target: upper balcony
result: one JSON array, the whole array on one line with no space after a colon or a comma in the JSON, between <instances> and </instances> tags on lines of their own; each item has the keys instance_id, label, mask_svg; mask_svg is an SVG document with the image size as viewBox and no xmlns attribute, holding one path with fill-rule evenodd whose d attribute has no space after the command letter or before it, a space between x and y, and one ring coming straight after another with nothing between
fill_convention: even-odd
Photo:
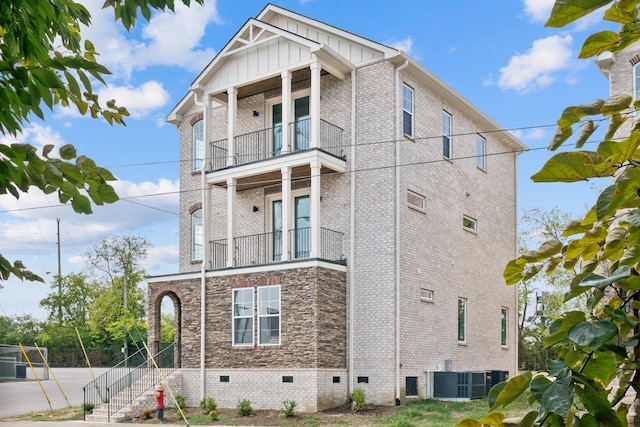
<instances>
[{"instance_id":1,"label":"upper balcony","mask_svg":"<svg viewBox=\"0 0 640 427\"><path fill-rule=\"evenodd\" d=\"M219 140L210 143L212 161L210 171L216 171L229 167L229 160L231 156L233 167L278 157L288 153L294 153L310 149L310 118L305 118L288 124L287 129L290 147L283 149L282 125L277 125L273 127L236 136L234 140L235 152L231 155L229 149L228 139ZM338 158L344 158L344 151L342 139L343 129L324 120L320 120L320 149Z\"/></svg>"}]
</instances>

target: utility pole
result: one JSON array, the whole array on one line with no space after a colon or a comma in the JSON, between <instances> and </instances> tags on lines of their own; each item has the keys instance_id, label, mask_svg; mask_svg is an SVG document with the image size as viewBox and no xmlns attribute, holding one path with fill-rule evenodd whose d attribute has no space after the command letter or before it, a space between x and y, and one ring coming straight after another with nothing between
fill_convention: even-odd
<instances>
[{"instance_id":1,"label":"utility pole","mask_svg":"<svg viewBox=\"0 0 640 427\"><path fill-rule=\"evenodd\" d=\"M124 291L123 300L124 314L126 317L128 305L128 270L125 265L124 272ZM125 367L128 367L128 351L127 338L127 334L125 334L124 341L123 351L125 363Z\"/></svg>"},{"instance_id":2,"label":"utility pole","mask_svg":"<svg viewBox=\"0 0 640 427\"><path fill-rule=\"evenodd\" d=\"M61 271L61 255L60 232L60 218L57 218L57 244L58 266L58 272L57 276L58 288L58 322L62 324L62 294Z\"/></svg>"}]
</instances>

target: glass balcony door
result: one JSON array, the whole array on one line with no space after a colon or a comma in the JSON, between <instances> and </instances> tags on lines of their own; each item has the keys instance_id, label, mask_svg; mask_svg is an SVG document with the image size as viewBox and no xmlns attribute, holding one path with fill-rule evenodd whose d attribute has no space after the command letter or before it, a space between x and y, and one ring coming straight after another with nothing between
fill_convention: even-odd
<instances>
[{"instance_id":1,"label":"glass balcony door","mask_svg":"<svg viewBox=\"0 0 640 427\"><path fill-rule=\"evenodd\" d=\"M272 240L271 245L272 261L280 261L282 258L282 229L282 200L274 200L271 207L272 217Z\"/></svg>"},{"instance_id":2,"label":"glass balcony door","mask_svg":"<svg viewBox=\"0 0 640 427\"><path fill-rule=\"evenodd\" d=\"M296 197L294 202L295 214L294 244L295 252L295 258L308 258L310 254L310 199L308 195Z\"/></svg>"},{"instance_id":3,"label":"glass balcony door","mask_svg":"<svg viewBox=\"0 0 640 427\"><path fill-rule=\"evenodd\" d=\"M304 150L309 148L310 130L310 119L309 100L309 96L305 96L294 100L294 127L295 131L294 138L294 150Z\"/></svg>"},{"instance_id":4,"label":"glass balcony door","mask_svg":"<svg viewBox=\"0 0 640 427\"><path fill-rule=\"evenodd\" d=\"M282 103L272 105L271 115L272 119L271 146L272 155L277 156L281 155L282 147Z\"/></svg>"}]
</instances>

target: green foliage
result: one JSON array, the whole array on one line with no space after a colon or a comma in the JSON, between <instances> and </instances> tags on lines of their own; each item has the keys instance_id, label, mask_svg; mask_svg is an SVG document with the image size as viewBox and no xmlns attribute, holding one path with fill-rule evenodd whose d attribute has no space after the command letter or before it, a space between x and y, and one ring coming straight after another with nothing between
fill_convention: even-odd
<instances>
[{"instance_id":1,"label":"green foliage","mask_svg":"<svg viewBox=\"0 0 640 427\"><path fill-rule=\"evenodd\" d=\"M297 407L297 402L294 400L284 400L282 403L282 407L281 411L284 417L292 417L295 415L294 413L296 405Z\"/></svg>"},{"instance_id":2,"label":"green foliage","mask_svg":"<svg viewBox=\"0 0 640 427\"><path fill-rule=\"evenodd\" d=\"M239 401L236 409L236 413L240 416L248 416L253 414L254 412L253 408L252 408L250 400L246 399Z\"/></svg>"},{"instance_id":3,"label":"green foliage","mask_svg":"<svg viewBox=\"0 0 640 427\"><path fill-rule=\"evenodd\" d=\"M206 415L208 415L210 419L214 421L218 419L217 404L213 398L209 397L207 398L203 398L200 403L200 407Z\"/></svg>"},{"instance_id":4,"label":"green foliage","mask_svg":"<svg viewBox=\"0 0 640 427\"><path fill-rule=\"evenodd\" d=\"M186 400L185 396L178 394L177 393L174 397L177 408L178 408L184 411L186 408Z\"/></svg>"},{"instance_id":5,"label":"green foliage","mask_svg":"<svg viewBox=\"0 0 640 427\"><path fill-rule=\"evenodd\" d=\"M97 53L92 42L82 38L81 27L91 25L91 15L83 5L73 0L6 0L0 2L0 103L0 134L17 136L34 117L45 120L43 109L72 108L81 114L97 118L102 117L110 124L124 124L124 118L129 116L127 109L117 105L115 99L102 103L92 89L94 80L105 85L105 77L110 74L109 70L96 61ZM108 170L97 165L91 158L77 154L72 144L59 147L59 157L52 156L53 144L45 145L39 154L33 145L15 143L10 145L0 143L0 195L10 194L17 199L35 186L46 194L57 193L60 204L70 203L75 212L87 214L92 212L91 202L97 205L116 202L119 198L109 182L116 179ZM103 6L113 8L116 20L120 20L127 30L133 26L139 13L148 21L152 11L174 10L174 0L106 0ZM40 281L44 280L26 268L20 260L10 262L0 254L0 281L6 281L12 274L21 280ZM181 0L188 6L191 0ZM201 4L205 0L193 0Z\"/></svg>"},{"instance_id":6,"label":"green foliage","mask_svg":"<svg viewBox=\"0 0 640 427\"><path fill-rule=\"evenodd\" d=\"M557 358L548 360L546 373L524 373L494 387L489 396L490 410L497 410L509 404L520 395L527 395L536 408L523 417L521 425L537 426L588 425L626 426L628 405L621 400L640 375L636 361L640 355L638 317L640 306L640 144L640 122L638 118L621 132L629 108L638 109L639 104L632 105L632 96L619 94L593 104L567 107L558 121L558 130L549 147L554 151L572 136L574 127L590 115L609 122L603 139L594 151L580 150L555 154L532 179L537 182L572 182L604 177L609 185L600 192L594 204L584 217L568 224L562 233L562 238L552 237L536 250L524 253L507 265L503 274L508 285L525 282L542 273L549 274L561 269L571 273L570 287L563 299L567 302L582 298L586 303L582 310L568 309L549 323L544 347L560 347ZM603 32L592 35L584 42L580 56L588 57L607 50L617 52L640 38L640 24L637 20L640 4L637 0L606 1L598 0L557 0L547 25L563 26L611 2L604 19L620 23L619 33ZM500 425L486 421L466 420L458 425L473 426L482 424ZM581 144L585 136L578 135ZM619 386L613 387L615 379Z\"/></svg>"},{"instance_id":7,"label":"green foliage","mask_svg":"<svg viewBox=\"0 0 640 427\"><path fill-rule=\"evenodd\" d=\"M96 405L92 403L84 403L82 406L83 411L86 413L93 413L91 412L95 409Z\"/></svg>"},{"instance_id":8,"label":"green foliage","mask_svg":"<svg viewBox=\"0 0 640 427\"><path fill-rule=\"evenodd\" d=\"M351 407L352 411L355 412L363 411L365 408L365 395L364 391L360 388L356 388L350 393Z\"/></svg>"}]
</instances>

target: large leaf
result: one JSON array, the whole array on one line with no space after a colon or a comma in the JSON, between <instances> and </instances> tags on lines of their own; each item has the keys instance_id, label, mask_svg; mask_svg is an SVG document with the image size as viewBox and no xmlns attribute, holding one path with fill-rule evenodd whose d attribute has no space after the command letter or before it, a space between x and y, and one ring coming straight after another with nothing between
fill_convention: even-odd
<instances>
[{"instance_id":1,"label":"large leaf","mask_svg":"<svg viewBox=\"0 0 640 427\"><path fill-rule=\"evenodd\" d=\"M570 182L585 181L596 176L594 166L594 162L601 162L601 158L596 153L584 151L578 152L564 152L556 154L544 165L542 169L530 178L535 182Z\"/></svg>"},{"instance_id":2,"label":"large leaf","mask_svg":"<svg viewBox=\"0 0 640 427\"><path fill-rule=\"evenodd\" d=\"M532 394L543 408L550 412L554 412L563 417L565 417L571 407L573 399L573 387L557 381L553 381L549 378L540 374L531 381L530 389Z\"/></svg>"},{"instance_id":3,"label":"large leaf","mask_svg":"<svg viewBox=\"0 0 640 427\"><path fill-rule=\"evenodd\" d=\"M631 272L630 268L627 266L622 266L615 271L612 275L608 277L604 277L599 275L593 274L587 276L581 280L580 284L581 286L594 287L602 291L608 286L620 280L629 276Z\"/></svg>"},{"instance_id":4,"label":"large leaf","mask_svg":"<svg viewBox=\"0 0 640 427\"><path fill-rule=\"evenodd\" d=\"M583 17L614 0L564 0L562 1L556 1L552 10L550 17L544 26L562 28L563 27Z\"/></svg>"},{"instance_id":5,"label":"large leaf","mask_svg":"<svg viewBox=\"0 0 640 427\"><path fill-rule=\"evenodd\" d=\"M618 329L614 323L609 320L602 320L600 321L592 322L584 321L572 326L567 335L570 340L579 345L590 349L591 350L595 350L612 340L618 333Z\"/></svg>"},{"instance_id":6,"label":"large leaf","mask_svg":"<svg viewBox=\"0 0 640 427\"><path fill-rule=\"evenodd\" d=\"M589 58L616 47L620 42L620 38L617 32L605 30L593 34L588 37L583 44L583 45L579 54L579 58Z\"/></svg>"},{"instance_id":7,"label":"large leaf","mask_svg":"<svg viewBox=\"0 0 640 427\"><path fill-rule=\"evenodd\" d=\"M526 370L525 372L510 378L503 387L498 388L495 390L499 390L499 393L493 402L490 406L490 409L493 410L502 406L506 406L522 394L528 388L532 378L532 373Z\"/></svg>"},{"instance_id":8,"label":"large leaf","mask_svg":"<svg viewBox=\"0 0 640 427\"><path fill-rule=\"evenodd\" d=\"M576 138L575 147L578 148L582 148L583 146L599 126L596 126L592 120L585 120L582 125L578 134Z\"/></svg>"}]
</instances>

